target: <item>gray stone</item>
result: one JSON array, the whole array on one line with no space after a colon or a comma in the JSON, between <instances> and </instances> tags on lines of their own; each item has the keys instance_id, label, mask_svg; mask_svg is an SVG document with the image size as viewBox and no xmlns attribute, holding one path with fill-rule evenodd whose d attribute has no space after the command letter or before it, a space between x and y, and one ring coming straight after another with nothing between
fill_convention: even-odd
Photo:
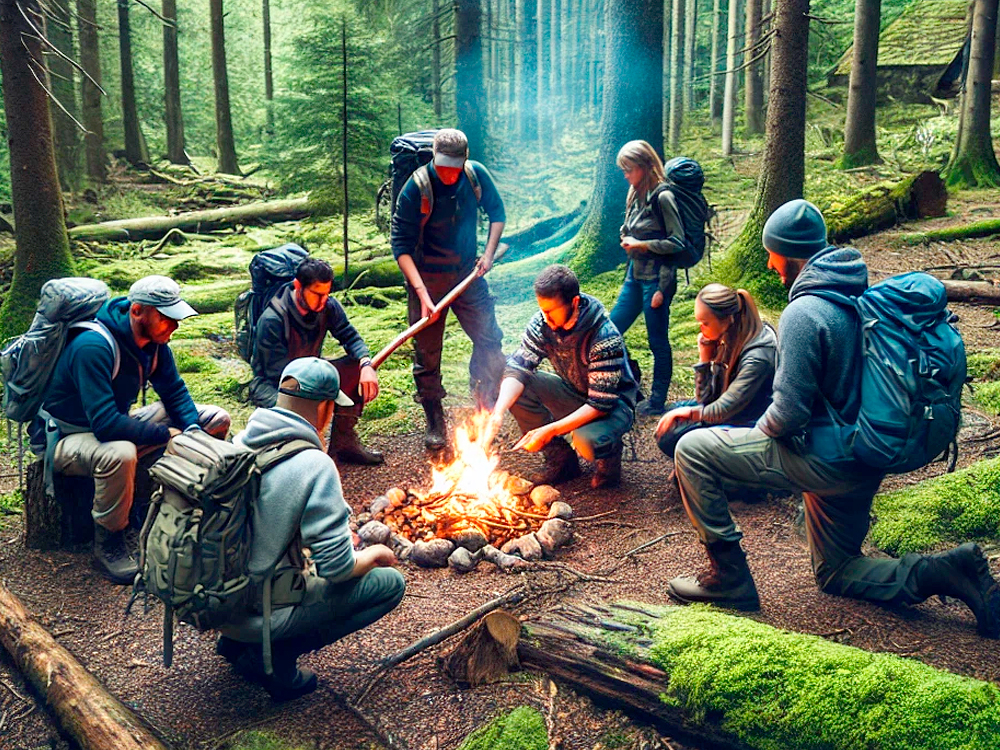
<instances>
[{"instance_id":1,"label":"gray stone","mask_svg":"<svg viewBox=\"0 0 1000 750\"><path fill-rule=\"evenodd\" d=\"M504 572L510 573L519 572L530 568L532 564L514 555L505 554L492 545L488 545L481 550L482 558L492 563Z\"/></svg>"},{"instance_id":2,"label":"gray stone","mask_svg":"<svg viewBox=\"0 0 1000 750\"><path fill-rule=\"evenodd\" d=\"M550 506L548 516L550 519L555 518L560 518L568 521L572 519L574 514L571 505L561 501L556 501Z\"/></svg>"},{"instance_id":3,"label":"gray stone","mask_svg":"<svg viewBox=\"0 0 1000 750\"><path fill-rule=\"evenodd\" d=\"M553 518L544 522L536 534L538 540L546 557L552 557L557 549L569 542L572 537L572 525L562 518Z\"/></svg>"},{"instance_id":4,"label":"gray stone","mask_svg":"<svg viewBox=\"0 0 1000 750\"><path fill-rule=\"evenodd\" d=\"M542 509L546 509L554 502L560 499L561 495L557 489L548 485L538 485L530 492L530 498L533 505L537 508Z\"/></svg>"},{"instance_id":5,"label":"gray stone","mask_svg":"<svg viewBox=\"0 0 1000 750\"><path fill-rule=\"evenodd\" d=\"M399 534L393 533L390 538L390 547L393 551L400 562L404 562L410 558L414 545L409 540Z\"/></svg>"},{"instance_id":6,"label":"gray stone","mask_svg":"<svg viewBox=\"0 0 1000 750\"><path fill-rule=\"evenodd\" d=\"M392 533L388 526L378 521L372 521L368 522L358 530L358 535L365 544L369 546L380 544L388 544Z\"/></svg>"},{"instance_id":7,"label":"gray stone","mask_svg":"<svg viewBox=\"0 0 1000 750\"><path fill-rule=\"evenodd\" d=\"M379 513L383 513L392 506L388 497L382 495L375 498L370 504L369 511L373 516Z\"/></svg>"},{"instance_id":8,"label":"gray stone","mask_svg":"<svg viewBox=\"0 0 1000 750\"><path fill-rule=\"evenodd\" d=\"M456 546L464 548L470 552L475 553L487 545L488 540L479 530L469 530L454 534L451 539Z\"/></svg>"},{"instance_id":9,"label":"gray stone","mask_svg":"<svg viewBox=\"0 0 1000 750\"><path fill-rule=\"evenodd\" d=\"M446 539L431 539L433 540L414 543L410 557L411 561L421 567L434 568L447 566L449 557L455 548L454 544Z\"/></svg>"},{"instance_id":10,"label":"gray stone","mask_svg":"<svg viewBox=\"0 0 1000 750\"><path fill-rule=\"evenodd\" d=\"M501 549L502 553L513 555L517 555L523 559L529 561L536 561L542 559L543 553L542 548L539 541L534 533L529 533L508 542Z\"/></svg>"},{"instance_id":11,"label":"gray stone","mask_svg":"<svg viewBox=\"0 0 1000 750\"><path fill-rule=\"evenodd\" d=\"M477 566L481 558L481 552L473 553L462 547L457 547L448 558L448 565L454 570L460 573L467 573L473 571Z\"/></svg>"}]
</instances>

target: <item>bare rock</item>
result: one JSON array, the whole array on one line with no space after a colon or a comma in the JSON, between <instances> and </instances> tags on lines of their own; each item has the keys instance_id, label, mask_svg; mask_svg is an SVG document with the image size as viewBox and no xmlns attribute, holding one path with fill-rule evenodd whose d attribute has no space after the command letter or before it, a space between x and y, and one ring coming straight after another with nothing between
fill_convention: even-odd
<instances>
[{"instance_id":1,"label":"bare rock","mask_svg":"<svg viewBox=\"0 0 1000 750\"><path fill-rule=\"evenodd\" d=\"M372 520L361 527L358 531L358 535L367 546L371 546L379 544L387 545L390 541L392 533L388 526L381 522Z\"/></svg>"},{"instance_id":2,"label":"bare rock","mask_svg":"<svg viewBox=\"0 0 1000 750\"><path fill-rule=\"evenodd\" d=\"M488 544L488 539L478 530L469 530L456 533L451 538L455 545L465 549L472 553L478 552Z\"/></svg>"},{"instance_id":3,"label":"bare rock","mask_svg":"<svg viewBox=\"0 0 1000 750\"><path fill-rule=\"evenodd\" d=\"M401 489L396 487L393 487L388 489L385 496L388 498L393 507L400 507L406 504L406 499L407 497L406 492Z\"/></svg>"},{"instance_id":4,"label":"bare rock","mask_svg":"<svg viewBox=\"0 0 1000 750\"><path fill-rule=\"evenodd\" d=\"M362 512L357 515L354 520L355 520L359 527L363 526L367 523L372 520L372 516L370 512Z\"/></svg>"},{"instance_id":5,"label":"bare rock","mask_svg":"<svg viewBox=\"0 0 1000 750\"><path fill-rule=\"evenodd\" d=\"M555 501L550 507L548 517L549 519L556 518L560 518L568 521L572 519L574 514L571 505L561 501Z\"/></svg>"},{"instance_id":6,"label":"bare rock","mask_svg":"<svg viewBox=\"0 0 1000 750\"><path fill-rule=\"evenodd\" d=\"M400 562L408 560L413 551L414 544L404 537L398 534L392 533L390 539L390 547L393 551Z\"/></svg>"},{"instance_id":7,"label":"bare rock","mask_svg":"<svg viewBox=\"0 0 1000 750\"><path fill-rule=\"evenodd\" d=\"M488 545L481 550L482 558L492 563L504 572L511 573L523 571L531 567L530 563L517 556L504 553L492 545Z\"/></svg>"},{"instance_id":8,"label":"bare rock","mask_svg":"<svg viewBox=\"0 0 1000 750\"><path fill-rule=\"evenodd\" d=\"M383 495L375 498L370 504L369 511L373 517L381 513L385 513L391 506L391 502L387 496Z\"/></svg>"},{"instance_id":9,"label":"bare rock","mask_svg":"<svg viewBox=\"0 0 1000 750\"><path fill-rule=\"evenodd\" d=\"M457 547L448 558L448 565L454 570L460 573L467 573L473 571L478 565L482 556L481 552L473 553L462 547Z\"/></svg>"},{"instance_id":10,"label":"bare rock","mask_svg":"<svg viewBox=\"0 0 1000 750\"><path fill-rule=\"evenodd\" d=\"M562 518L553 518L544 522L536 534L538 540L546 557L552 557L556 550L569 542L572 537L572 525Z\"/></svg>"},{"instance_id":11,"label":"bare rock","mask_svg":"<svg viewBox=\"0 0 1000 750\"><path fill-rule=\"evenodd\" d=\"M536 561L542 559L543 553L542 548L539 541L534 533L529 533L510 541L501 548L501 552L512 555L516 555L527 561Z\"/></svg>"},{"instance_id":12,"label":"bare rock","mask_svg":"<svg viewBox=\"0 0 1000 750\"><path fill-rule=\"evenodd\" d=\"M505 489L513 495L518 496L527 495L532 492L533 483L526 479L515 475L509 475L504 484Z\"/></svg>"},{"instance_id":13,"label":"bare rock","mask_svg":"<svg viewBox=\"0 0 1000 750\"><path fill-rule=\"evenodd\" d=\"M538 485L530 492L530 498L533 505L537 508L542 509L546 509L561 498L561 493L553 487L548 485Z\"/></svg>"},{"instance_id":14,"label":"bare rock","mask_svg":"<svg viewBox=\"0 0 1000 750\"><path fill-rule=\"evenodd\" d=\"M410 557L411 561L421 567L434 568L444 567L448 565L448 559L456 547L452 542L446 539L433 539L429 541L421 541L414 544Z\"/></svg>"}]
</instances>

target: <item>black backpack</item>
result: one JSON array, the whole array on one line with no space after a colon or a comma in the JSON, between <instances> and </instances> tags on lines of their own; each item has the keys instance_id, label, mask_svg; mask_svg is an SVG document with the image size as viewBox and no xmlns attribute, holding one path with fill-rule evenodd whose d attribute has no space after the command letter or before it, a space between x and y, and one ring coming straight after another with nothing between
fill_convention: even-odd
<instances>
[{"instance_id":1,"label":"black backpack","mask_svg":"<svg viewBox=\"0 0 1000 750\"><path fill-rule=\"evenodd\" d=\"M249 265L251 280L251 288L239 295L234 306L234 341L241 357L250 364L253 355L257 322L269 303L282 287L294 279L297 268L301 261L308 257L308 252L298 244L290 243L279 247L263 251L254 256Z\"/></svg>"},{"instance_id":2,"label":"black backpack","mask_svg":"<svg viewBox=\"0 0 1000 750\"><path fill-rule=\"evenodd\" d=\"M659 193L663 190L671 190L685 232L685 250L670 257L671 263L679 268L689 269L698 263L705 254L706 240L712 237L706 230L713 213L703 194L704 174L700 165L694 160L687 157L675 157L664 164L665 182L655 190L651 202L652 210L663 227L664 221L658 199Z\"/></svg>"}]
</instances>

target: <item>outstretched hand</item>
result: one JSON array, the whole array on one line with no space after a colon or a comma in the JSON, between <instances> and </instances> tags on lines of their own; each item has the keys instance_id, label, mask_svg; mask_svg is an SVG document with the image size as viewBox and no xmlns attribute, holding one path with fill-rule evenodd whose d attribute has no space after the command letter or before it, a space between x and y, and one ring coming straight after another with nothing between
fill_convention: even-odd
<instances>
[{"instance_id":1,"label":"outstretched hand","mask_svg":"<svg viewBox=\"0 0 1000 750\"><path fill-rule=\"evenodd\" d=\"M552 440L556 435L550 424L526 432L517 443L513 446L512 450L524 449L529 452L536 452L540 450Z\"/></svg>"}]
</instances>

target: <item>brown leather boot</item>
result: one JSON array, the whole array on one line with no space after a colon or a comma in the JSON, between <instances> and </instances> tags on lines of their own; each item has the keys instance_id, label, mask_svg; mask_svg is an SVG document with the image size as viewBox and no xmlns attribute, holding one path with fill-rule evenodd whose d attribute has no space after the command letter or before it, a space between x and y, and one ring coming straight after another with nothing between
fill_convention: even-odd
<instances>
[{"instance_id":1,"label":"brown leather boot","mask_svg":"<svg viewBox=\"0 0 1000 750\"><path fill-rule=\"evenodd\" d=\"M596 460L596 470L591 479L591 487L595 489L616 487L620 485L623 445L619 444L611 456Z\"/></svg>"},{"instance_id":2,"label":"brown leather boot","mask_svg":"<svg viewBox=\"0 0 1000 750\"><path fill-rule=\"evenodd\" d=\"M442 403L440 400L426 400L421 402L425 413L426 425L424 442L426 450L439 451L447 446L446 421Z\"/></svg>"},{"instance_id":3,"label":"brown leather boot","mask_svg":"<svg viewBox=\"0 0 1000 750\"><path fill-rule=\"evenodd\" d=\"M698 603L708 603L724 608L745 611L757 611L761 607L755 583L746 561L746 556L739 542L718 541L705 545L710 567L694 576L675 578L668 583L667 594L683 604Z\"/></svg>"},{"instance_id":4,"label":"brown leather boot","mask_svg":"<svg viewBox=\"0 0 1000 750\"><path fill-rule=\"evenodd\" d=\"M563 437L556 437L543 447L542 451L545 458L542 470L532 478L535 484L556 485L577 477L581 474L578 457L575 451Z\"/></svg>"},{"instance_id":5,"label":"brown leather boot","mask_svg":"<svg viewBox=\"0 0 1000 750\"><path fill-rule=\"evenodd\" d=\"M367 448L362 443L356 431L356 427L362 407L356 407L337 408L332 422L328 453L338 462L360 465L378 465L384 463L384 457L381 452Z\"/></svg>"}]
</instances>

